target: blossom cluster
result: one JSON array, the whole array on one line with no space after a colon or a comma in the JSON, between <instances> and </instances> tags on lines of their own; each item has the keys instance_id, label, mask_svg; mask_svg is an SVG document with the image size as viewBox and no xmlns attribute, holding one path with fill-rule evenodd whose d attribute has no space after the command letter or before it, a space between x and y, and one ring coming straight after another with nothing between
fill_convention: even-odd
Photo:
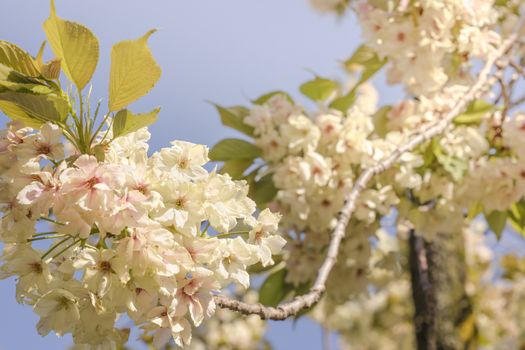
<instances>
[{"instance_id":1,"label":"blossom cluster","mask_svg":"<svg viewBox=\"0 0 525 350\"><path fill-rule=\"evenodd\" d=\"M262 157L268 163L267 171L273 174L273 181L278 191L273 204L283 215L283 230L296 232L298 237L290 237L294 243L290 243L291 254L288 264L295 267L288 272L287 279L296 285L312 279L316 270L312 266L318 266L322 261L324 247L328 244L330 231L335 225L338 213L344 202L344 195L352 186L360 166L373 163L376 157L374 143L369 137L374 129L371 118L357 106L349 111L347 116L333 111L310 115L297 105L293 104L283 95L278 94L272 97L266 104L254 107L245 119L245 123L254 127L255 143L262 151ZM391 185L378 182L373 187L364 191L358 203L356 214L356 219L368 225L372 225L380 215L388 214L391 206L397 204L398 200ZM356 235L349 244L362 251L363 259L357 258L360 254L351 254L352 248L345 250L354 262L350 264L354 270L353 275L362 273L361 263L366 262L368 255L367 228L363 227L359 240Z\"/></svg>"},{"instance_id":2,"label":"blossom cluster","mask_svg":"<svg viewBox=\"0 0 525 350\"><path fill-rule=\"evenodd\" d=\"M471 78L469 74L473 58L485 58L501 40L500 33L495 27L501 14L492 0L469 1L457 0L425 0L416 2L404 1L395 2L387 1L360 1L355 5L363 30L365 41L382 57L386 57L392 62L387 72L389 83L402 83L414 95L428 95L437 91L451 81L455 83L468 83ZM504 30L512 27L518 17L508 13Z\"/></svg>"},{"instance_id":3,"label":"blossom cluster","mask_svg":"<svg viewBox=\"0 0 525 350\"><path fill-rule=\"evenodd\" d=\"M273 263L272 255L279 253L285 242L276 232L280 217L266 209L255 215L255 203L247 197L248 187L246 181L234 181L228 176L203 168L208 159L206 146L175 140L170 146L148 156L149 134L145 128L114 139L98 157L72 151L63 141L61 129L49 122L36 131L13 121L2 133L0 139L0 161L2 217L0 235L4 247L0 277L16 276L17 280L16 296L18 301L32 306L40 318L37 327L40 334L45 335L52 331L60 335L72 333L75 343L94 348L112 348L126 341L130 330L114 328L116 320L124 314L153 337L154 346L160 347L172 339L179 346L188 345L192 336L192 329L215 312L213 294L232 283L247 288L250 283L247 267L257 263L267 266Z\"/></svg>"}]
</instances>

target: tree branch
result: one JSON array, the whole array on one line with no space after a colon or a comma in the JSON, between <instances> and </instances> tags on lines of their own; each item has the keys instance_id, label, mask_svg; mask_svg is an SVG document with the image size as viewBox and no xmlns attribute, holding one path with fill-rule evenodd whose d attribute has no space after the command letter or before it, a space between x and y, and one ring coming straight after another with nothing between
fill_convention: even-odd
<instances>
[{"instance_id":1,"label":"tree branch","mask_svg":"<svg viewBox=\"0 0 525 350\"><path fill-rule=\"evenodd\" d=\"M395 164L401 155L414 149L419 145L443 132L457 115L464 111L470 102L479 98L492 87L496 80L491 75L491 71L497 61L509 52L518 38L519 28L488 58L475 83L458 101L452 109L442 116L438 116L438 121L422 128L413 134L413 138L394 151L376 165L365 170L360 174L353 187L346 197L344 206L339 214L338 220L333 232L325 259L319 270L315 281L310 291L276 307L268 307L261 304L250 304L219 295L214 297L217 306L239 312L243 314L258 314L262 319L283 320L298 313L302 310L310 308L319 301L325 290L328 276L336 262L340 244L345 235L346 228L356 207L357 199L368 183L374 176L383 172ZM522 19L518 28L522 27Z\"/></svg>"}]
</instances>

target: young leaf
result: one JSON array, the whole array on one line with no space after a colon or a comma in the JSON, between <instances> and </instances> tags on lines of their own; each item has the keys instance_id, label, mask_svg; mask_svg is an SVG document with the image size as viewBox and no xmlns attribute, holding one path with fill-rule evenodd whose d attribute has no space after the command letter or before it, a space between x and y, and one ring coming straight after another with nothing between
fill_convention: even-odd
<instances>
[{"instance_id":1,"label":"young leaf","mask_svg":"<svg viewBox=\"0 0 525 350\"><path fill-rule=\"evenodd\" d=\"M51 12L50 16L43 24L44 30L55 56L61 59L61 65L66 75L79 89L83 89L90 80L94 72L98 62L99 54L99 44L97 39L93 33L87 28L80 24L59 18L56 14L54 0L51 0Z\"/></svg>"},{"instance_id":2,"label":"young leaf","mask_svg":"<svg viewBox=\"0 0 525 350\"><path fill-rule=\"evenodd\" d=\"M233 160L226 161L220 171L221 175L226 173L230 175L234 180L238 180L243 178L243 174L253 163L253 159L237 159Z\"/></svg>"},{"instance_id":3,"label":"young leaf","mask_svg":"<svg viewBox=\"0 0 525 350\"><path fill-rule=\"evenodd\" d=\"M10 43L6 41L0 40L0 63L24 75L32 77L37 77L41 75L34 60L29 54L15 44Z\"/></svg>"},{"instance_id":4,"label":"young leaf","mask_svg":"<svg viewBox=\"0 0 525 350\"><path fill-rule=\"evenodd\" d=\"M495 233L498 239L500 239L502 233L505 228L506 223L508 215L506 211L499 211L495 210L490 213L485 215L486 220L489 225L490 229Z\"/></svg>"},{"instance_id":5,"label":"young leaf","mask_svg":"<svg viewBox=\"0 0 525 350\"><path fill-rule=\"evenodd\" d=\"M388 131L387 125L388 119L388 114L392 108L391 106L384 106L378 110L373 116L373 122L375 131L381 138L385 137Z\"/></svg>"},{"instance_id":6,"label":"young leaf","mask_svg":"<svg viewBox=\"0 0 525 350\"><path fill-rule=\"evenodd\" d=\"M350 58L343 63L347 71L352 72L361 68L363 69L361 76L354 89L358 86L365 82L369 79L387 63L387 59L381 59L373 49L365 45L363 45L358 48Z\"/></svg>"},{"instance_id":7,"label":"young leaf","mask_svg":"<svg viewBox=\"0 0 525 350\"><path fill-rule=\"evenodd\" d=\"M61 60L60 58L55 58L46 63L42 65L41 72L43 77L50 80L58 80L60 76Z\"/></svg>"},{"instance_id":8,"label":"young leaf","mask_svg":"<svg viewBox=\"0 0 525 350\"><path fill-rule=\"evenodd\" d=\"M351 72L356 70L365 65L366 63L376 59L377 55L375 51L371 48L365 45L361 45L352 55L349 59L347 59L344 63L346 70Z\"/></svg>"},{"instance_id":9,"label":"young leaf","mask_svg":"<svg viewBox=\"0 0 525 350\"><path fill-rule=\"evenodd\" d=\"M284 95L290 103L294 103L293 99L291 97L288 93L281 91L273 91L263 95L256 99L251 101L254 104L258 105L262 105L264 104L274 96L277 95Z\"/></svg>"},{"instance_id":10,"label":"young leaf","mask_svg":"<svg viewBox=\"0 0 525 350\"><path fill-rule=\"evenodd\" d=\"M464 125L479 124L484 115L490 111L494 110L495 106L483 100L474 100L468 107L465 112L461 114L454 118L453 122L457 125Z\"/></svg>"},{"instance_id":11,"label":"young leaf","mask_svg":"<svg viewBox=\"0 0 525 350\"><path fill-rule=\"evenodd\" d=\"M159 79L161 75L161 70L154 58L147 44L148 39L156 30L154 29L149 31L139 39L122 41L113 46L111 53L110 82L109 85L109 107L110 111L115 111L123 108L146 94L152 89Z\"/></svg>"},{"instance_id":12,"label":"young leaf","mask_svg":"<svg viewBox=\"0 0 525 350\"><path fill-rule=\"evenodd\" d=\"M59 122L63 122L67 117L68 109L69 107L67 101L55 95L41 95L8 91L0 92L0 101L14 104L18 107L17 111L22 110L27 116L40 122L50 121ZM13 116L9 115L16 119L17 115ZM7 106L9 112L9 103ZM22 119L26 116L22 115ZM4 104L4 109L6 108Z\"/></svg>"},{"instance_id":13,"label":"young leaf","mask_svg":"<svg viewBox=\"0 0 525 350\"><path fill-rule=\"evenodd\" d=\"M302 94L316 102L325 100L329 98L336 91L339 86L340 85L336 82L325 78L318 77L301 85L300 90Z\"/></svg>"},{"instance_id":14,"label":"young leaf","mask_svg":"<svg viewBox=\"0 0 525 350\"><path fill-rule=\"evenodd\" d=\"M260 208L274 199L278 191L273 182L273 174L267 174L254 183L253 188L253 199Z\"/></svg>"},{"instance_id":15,"label":"young leaf","mask_svg":"<svg viewBox=\"0 0 525 350\"><path fill-rule=\"evenodd\" d=\"M468 169L468 165L467 162L461 159L453 157L448 155L442 154L436 154L436 158L443 167L452 177L456 181L460 181L463 177Z\"/></svg>"},{"instance_id":16,"label":"young leaf","mask_svg":"<svg viewBox=\"0 0 525 350\"><path fill-rule=\"evenodd\" d=\"M329 106L329 107L340 111L344 113L346 113L348 110L354 103L356 99L356 90L352 89L349 93L345 95L335 99Z\"/></svg>"},{"instance_id":17,"label":"young leaf","mask_svg":"<svg viewBox=\"0 0 525 350\"><path fill-rule=\"evenodd\" d=\"M20 107L14 103L6 101L0 101L0 110L7 116L13 120L20 121L25 125L33 128L38 129L45 123L42 121L34 118L29 115Z\"/></svg>"},{"instance_id":18,"label":"young leaf","mask_svg":"<svg viewBox=\"0 0 525 350\"><path fill-rule=\"evenodd\" d=\"M160 111L160 108L157 108L152 111L148 113L139 114L135 114L127 109L121 110L117 113L113 121L112 129L114 138L136 131L153 123L157 120L157 116Z\"/></svg>"},{"instance_id":19,"label":"young leaf","mask_svg":"<svg viewBox=\"0 0 525 350\"><path fill-rule=\"evenodd\" d=\"M525 200L522 199L518 202L512 205L511 209L508 212L508 218L512 226L516 231L522 235L525 235Z\"/></svg>"},{"instance_id":20,"label":"young leaf","mask_svg":"<svg viewBox=\"0 0 525 350\"><path fill-rule=\"evenodd\" d=\"M210 150L209 155L210 160L215 161L224 161L244 159L255 159L261 155L261 150L255 145L243 140L230 138L222 140L218 143Z\"/></svg>"},{"instance_id":21,"label":"young leaf","mask_svg":"<svg viewBox=\"0 0 525 350\"><path fill-rule=\"evenodd\" d=\"M264 305L276 307L286 296L287 291L285 289L286 284L285 279L287 272L285 268L279 270L268 276L268 277L263 283L259 291L259 301Z\"/></svg>"},{"instance_id":22,"label":"young leaf","mask_svg":"<svg viewBox=\"0 0 525 350\"><path fill-rule=\"evenodd\" d=\"M9 81L0 80L0 92L9 91L38 94L49 94L53 92L52 89L45 85L26 83L17 83Z\"/></svg>"},{"instance_id":23,"label":"young leaf","mask_svg":"<svg viewBox=\"0 0 525 350\"><path fill-rule=\"evenodd\" d=\"M242 106L235 106L227 108L214 104L220 115L221 121L223 125L228 126L245 134L249 136L253 136L254 128L248 125L243 122L244 118L249 114L249 110Z\"/></svg>"}]
</instances>

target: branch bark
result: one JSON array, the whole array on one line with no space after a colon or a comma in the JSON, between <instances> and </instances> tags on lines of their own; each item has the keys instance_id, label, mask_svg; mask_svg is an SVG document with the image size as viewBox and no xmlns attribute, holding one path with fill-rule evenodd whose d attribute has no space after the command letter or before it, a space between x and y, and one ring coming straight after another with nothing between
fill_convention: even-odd
<instances>
[{"instance_id":1,"label":"branch bark","mask_svg":"<svg viewBox=\"0 0 525 350\"><path fill-rule=\"evenodd\" d=\"M219 307L225 308L245 314L258 314L262 319L283 320L298 313L304 309L308 309L318 302L326 289L326 282L329 274L336 262L339 248L341 241L344 237L346 228L355 210L358 197L373 177L392 167L403 154L412 150L421 144L442 133L457 115L464 111L470 102L481 97L496 81L491 74L492 69L497 61L509 52L518 38L518 33L522 25L522 19L518 28L487 60L476 81L466 93L460 97L452 109L444 115L435 116L438 121L415 132L410 140L386 157L376 165L365 170L359 176L350 192L346 196L344 205L340 213L329 244L327 254L319 270L315 281L310 291L276 307L268 307L259 303L250 304L220 295L213 297Z\"/></svg>"},{"instance_id":2,"label":"branch bark","mask_svg":"<svg viewBox=\"0 0 525 350\"><path fill-rule=\"evenodd\" d=\"M427 251L424 240L421 236L417 236L414 230L410 230L409 241L409 261L414 309L414 325L416 336L417 350L436 350L437 344L436 317L436 293L430 281L429 268L427 257Z\"/></svg>"}]
</instances>

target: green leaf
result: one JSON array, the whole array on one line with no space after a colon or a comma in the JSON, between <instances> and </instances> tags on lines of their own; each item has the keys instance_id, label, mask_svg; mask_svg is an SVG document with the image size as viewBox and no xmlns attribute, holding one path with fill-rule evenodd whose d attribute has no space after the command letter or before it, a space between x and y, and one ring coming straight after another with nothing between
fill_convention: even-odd
<instances>
[{"instance_id":1,"label":"green leaf","mask_svg":"<svg viewBox=\"0 0 525 350\"><path fill-rule=\"evenodd\" d=\"M61 65L66 75L79 89L83 89L90 80L97 66L99 55L99 44L95 35L86 27L80 24L59 18L56 14L54 0L51 0L51 13L49 18L44 22L43 27L51 47L56 57L61 58Z\"/></svg>"},{"instance_id":2,"label":"green leaf","mask_svg":"<svg viewBox=\"0 0 525 350\"><path fill-rule=\"evenodd\" d=\"M224 161L244 159L253 159L259 157L261 154L261 150L255 145L244 140L238 139L230 138L222 140L218 143L210 150L209 154L210 160L215 161Z\"/></svg>"},{"instance_id":3,"label":"green leaf","mask_svg":"<svg viewBox=\"0 0 525 350\"><path fill-rule=\"evenodd\" d=\"M388 122L388 114L392 108L391 106L385 106L381 108L372 116L374 127L374 129L378 136L384 138L388 132L387 124Z\"/></svg>"},{"instance_id":4,"label":"green leaf","mask_svg":"<svg viewBox=\"0 0 525 350\"><path fill-rule=\"evenodd\" d=\"M480 214L483 212L483 206L481 202L476 202L469 207L467 214L467 220L469 221L474 219Z\"/></svg>"},{"instance_id":5,"label":"green leaf","mask_svg":"<svg viewBox=\"0 0 525 350\"><path fill-rule=\"evenodd\" d=\"M522 199L518 202L513 204L508 212L508 218L512 226L516 231L522 235L525 235L525 200Z\"/></svg>"},{"instance_id":6,"label":"green leaf","mask_svg":"<svg viewBox=\"0 0 525 350\"><path fill-rule=\"evenodd\" d=\"M38 84L20 83L16 83L8 81L4 81L0 80L0 92L9 91L26 93L43 94L49 94L54 91L47 86Z\"/></svg>"},{"instance_id":7,"label":"green leaf","mask_svg":"<svg viewBox=\"0 0 525 350\"><path fill-rule=\"evenodd\" d=\"M157 116L160 111L160 108L156 108L148 113L136 114L126 109L119 111L114 118L112 128L114 138L125 135L132 132L136 131L153 123L157 120Z\"/></svg>"},{"instance_id":8,"label":"green leaf","mask_svg":"<svg viewBox=\"0 0 525 350\"><path fill-rule=\"evenodd\" d=\"M468 165L466 161L461 159L440 153L436 154L436 158L443 167L452 177L456 181L460 181L463 177L468 169Z\"/></svg>"},{"instance_id":9,"label":"green leaf","mask_svg":"<svg viewBox=\"0 0 525 350\"><path fill-rule=\"evenodd\" d=\"M24 75L32 77L36 77L40 76L40 72L37 67L35 60L25 51L16 45L6 41L0 40L0 63Z\"/></svg>"},{"instance_id":10,"label":"green leaf","mask_svg":"<svg viewBox=\"0 0 525 350\"><path fill-rule=\"evenodd\" d=\"M506 211L499 211L495 210L490 213L485 215L486 220L489 225L490 229L495 233L498 239L499 240L504 229L506 224L507 218L508 215Z\"/></svg>"},{"instance_id":11,"label":"green leaf","mask_svg":"<svg viewBox=\"0 0 525 350\"><path fill-rule=\"evenodd\" d=\"M285 279L287 272L288 271L284 268L269 275L267 279L263 283L259 291L259 300L263 305L276 307L286 296L287 292L285 289L286 284Z\"/></svg>"},{"instance_id":12,"label":"green leaf","mask_svg":"<svg viewBox=\"0 0 525 350\"><path fill-rule=\"evenodd\" d=\"M41 68L42 76L50 80L58 80L60 76L61 61L63 61L59 58L55 58L44 64L43 64Z\"/></svg>"},{"instance_id":13,"label":"green leaf","mask_svg":"<svg viewBox=\"0 0 525 350\"><path fill-rule=\"evenodd\" d=\"M243 174L253 163L253 159L236 159L232 160L226 161L220 171L221 174L228 174L235 180L239 180L243 178Z\"/></svg>"},{"instance_id":14,"label":"green leaf","mask_svg":"<svg viewBox=\"0 0 525 350\"><path fill-rule=\"evenodd\" d=\"M300 88L301 93L314 101L323 101L331 97L333 93L335 93L339 86L337 82L327 79L319 77L318 77L301 85Z\"/></svg>"},{"instance_id":15,"label":"green leaf","mask_svg":"<svg viewBox=\"0 0 525 350\"><path fill-rule=\"evenodd\" d=\"M495 106L483 100L475 100L468 106L464 113L461 114L454 118L453 122L457 125L464 125L479 124L482 120L483 116L487 113L494 110Z\"/></svg>"},{"instance_id":16,"label":"green leaf","mask_svg":"<svg viewBox=\"0 0 525 350\"><path fill-rule=\"evenodd\" d=\"M274 265L264 266L259 262L255 264L248 267L247 271L251 274L259 274L270 270L271 269L275 268L276 265L280 263L283 259L282 255L272 255L272 260L274 261Z\"/></svg>"},{"instance_id":17,"label":"green leaf","mask_svg":"<svg viewBox=\"0 0 525 350\"><path fill-rule=\"evenodd\" d=\"M20 121L25 125L32 128L39 129L44 123L43 121L33 118L25 112L22 108L15 104L11 102L4 101L0 101L0 110L7 116L13 120Z\"/></svg>"},{"instance_id":18,"label":"green leaf","mask_svg":"<svg viewBox=\"0 0 525 350\"><path fill-rule=\"evenodd\" d=\"M358 48L350 58L344 62L344 66L348 72L353 72L362 68L363 70L360 78L354 87L355 89L360 85L368 80L387 63L387 59L381 59L373 49L365 45L363 45Z\"/></svg>"},{"instance_id":19,"label":"green leaf","mask_svg":"<svg viewBox=\"0 0 525 350\"><path fill-rule=\"evenodd\" d=\"M251 101L254 104L258 105L262 105L264 104L274 96L277 95L284 95L290 103L294 104L294 102L290 95L288 93L281 91L273 91L263 95L256 99Z\"/></svg>"},{"instance_id":20,"label":"green leaf","mask_svg":"<svg viewBox=\"0 0 525 350\"><path fill-rule=\"evenodd\" d=\"M273 200L277 194L278 190L275 186L273 180L273 174L267 174L254 183L253 188L253 198L257 205L261 207Z\"/></svg>"},{"instance_id":21,"label":"green leaf","mask_svg":"<svg viewBox=\"0 0 525 350\"><path fill-rule=\"evenodd\" d=\"M235 106L227 108L214 104L220 115L221 121L223 125L228 126L245 134L249 136L253 136L254 128L244 123L244 118L249 114L249 110L245 107L241 106Z\"/></svg>"},{"instance_id":22,"label":"green leaf","mask_svg":"<svg viewBox=\"0 0 525 350\"><path fill-rule=\"evenodd\" d=\"M375 60L377 56L376 51L371 48L365 45L360 45L362 46L358 47L351 57L344 62L345 69L351 72L364 66L367 62Z\"/></svg>"},{"instance_id":23,"label":"green leaf","mask_svg":"<svg viewBox=\"0 0 525 350\"><path fill-rule=\"evenodd\" d=\"M0 108L10 117L16 120L17 119L24 121L27 117L37 120L37 124L48 121L57 122L63 122L67 118L69 105L65 100L55 95L41 95L8 91L0 92L0 102L7 102L7 104L3 103L0 104ZM10 104L14 104L17 108L15 108ZM22 110L23 114L19 114Z\"/></svg>"},{"instance_id":24,"label":"green leaf","mask_svg":"<svg viewBox=\"0 0 525 350\"><path fill-rule=\"evenodd\" d=\"M336 98L329 106L329 107L340 111L344 113L346 113L348 110L354 103L356 99L356 90L352 89L349 93L343 96Z\"/></svg>"},{"instance_id":25,"label":"green leaf","mask_svg":"<svg viewBox=\"0 0 525 350\"><path fill-rule=\"evenodd\" d=\"M154 86L160 78L161 74L161 69L155 60L147 44L148 39L156 30L154 29L149 31L139 39L122 41L113 46L111 53L110 82L109 87L109 107L110 111L115 111L123 108L148 93Z\"/></svg>"}]
</instances>

